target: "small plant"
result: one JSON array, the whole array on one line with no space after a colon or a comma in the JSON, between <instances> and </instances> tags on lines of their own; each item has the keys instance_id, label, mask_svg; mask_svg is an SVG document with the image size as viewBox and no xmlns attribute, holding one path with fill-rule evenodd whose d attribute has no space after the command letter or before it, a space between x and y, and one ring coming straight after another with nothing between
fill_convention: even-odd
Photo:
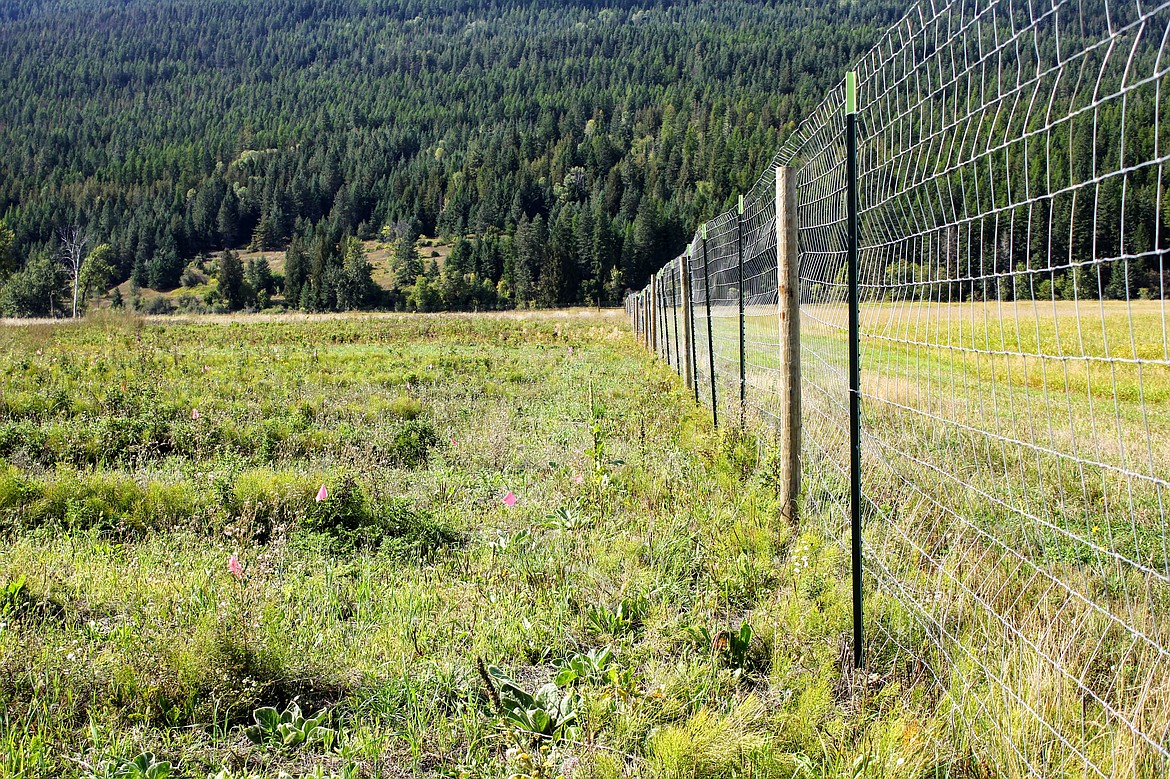
<instances>
[{"instance_id":1,"label":"small plant","mask_svg":"<svg viewBox=\"0 0 1170 779\"><path fill-rule=\"evenodd\" d=\"M17 578L8 582L0 592L0 616L14 616L32 600L28 592L25 576L21 575Z\"/></svg>"},{"instance_id":2,"label":"small plant","mask_svg":"<svg viewBox=\"0 0 1170 779\"><path fill-rule=\"evenodd\" d=\"M317 744L321 744L326 750L330 749L336 740L337 732L328 726L329 718L329 710L323 710L313 717L305 718L297 702L292 702L282 713L273 707L263 707L253 712L254 725L246 729L245 734L252 742L259 745L274 744L285 749Z\"/></svg>"},{"instance_id":3,"label":"small plant","mask_svg":"<svg viewBox=\"0 0 1170 779\"><path fill-rule=\"evenodd\" d=\"M687 629L687 633L696 644L709 648L712 654L717 657L730 668L743 671L747 670L751 664L750 651L754 632L750 623L745 620L737 631L723 630L713 635L706 626L692 626Z\"/></svg>"},{"instance_id":4,"label":"small plant","mask_svg":"<svg viewBox=\"0 0 1170 779\"><path fill-rule=\"evenodd\" d=\"M519 549L530 544L533 539L531 532L526 529L521 529L513 534L497 533L497 538L487 542L488 548L496 552L501 553L514 549Z\"/></svg>"},{"instance_id":5,"label":"small plant","mask_svg":"<svg viewBox=\"0 0 1170 779\"><path fill-rule=\"evenodd\" d=\"M586 453L591 459L594 476L598 484L603 487L608 485L609 479L607 471L609 467L623 465L625 461L618 459L609 459L609 434L605 422L605 410L603 406L593 400L592 386L589 390L591 414L590 425L591 445Z\"/></svg>"},{"instance_id":6,"label":"small plant","mask_svg":"<svg viewBox=\"0 0 1170 779\"><path fill-rule=\"evenodd\" d=\"M587 529L592 525L591 521L572 513L568 507L562 507L545 516L546 526L568 532L573 532L579 530Z\"/></svg>"},{"instance_id":7,"label":"small plant","mask_svg":"<svg viewBox=\"0 0 1170 779\"><path fill-rule=\"evenodd\" d=\"M616 637L640 628L649 606L648 600L643 596L635 596L623 599L613 610L602 607L590 607L587 611L587 617L589 624L597 633L610 635Z\"/></svg>"},{"instance_id":8,"label":"small plant","mask_svg":"<svg viewBox=\"0 0 1170 779\"><path fill-rule=\"evenodd\" d=\"M403 467L413 469L426 465L430 456L430 451L440 443L440 439L432 424L427 420L415 418L407 418L396 431L388 454L390 459L396 464Z\"/></svg>"},{"instance_id":9,"label":"small plant","mask_svg":"<svg viewBox=\"0 0 1170 779\"><path fill-rule=\"evenodd\" d=\"M576 696L570 691L562 691L554 681L544 685L531 695L494 665L486 670L499 689L498 704L503 713L505 722L527 733L542 739L574 738L576 734Z\"/></svg>"},{"instance_id":10,"label":"small plant","mask_svg":"<svg viewBox=\"0 0 1170 779\"><path fill-rule=\"evenodd\" d=\"M586 682L599 682L604 680L606 676L605 672L615 657L609 647L600 650L594 649L585 654L577 654L562 663L553 681L558 685L563 686Z\"/></svg>"},{"instance_id":11,"label":"small plant","mask_svg":"<svg viewBox=\"0 0 1170 779\"><path fill-rule=\"evenodd\" d=\"M172 771L172 764L167 761L157 761L152 753L145 752L130 760L118 760L109 775L115 779L167 779Z\"/></svg>"}]
</instances>

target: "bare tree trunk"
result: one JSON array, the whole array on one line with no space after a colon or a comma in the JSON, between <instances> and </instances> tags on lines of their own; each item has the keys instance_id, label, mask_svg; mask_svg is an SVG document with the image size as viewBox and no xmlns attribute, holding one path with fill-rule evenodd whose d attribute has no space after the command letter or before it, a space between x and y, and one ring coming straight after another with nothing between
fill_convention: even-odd
<instances>
[{"instance_id":1,"label":"bare tree trunk","mask_svg":"<svg viewBox=\"0 0 1170 779\"><path fill-rule=\"evenodd\" d=\"M78 315L79 285L81 267L84 260L84 253L88 238L84 229L81 225L75 225L58 234L62 244L61 257L71 273L73 298L72 305L72 317L76 319Z\"/></svg>"}]
</instances>

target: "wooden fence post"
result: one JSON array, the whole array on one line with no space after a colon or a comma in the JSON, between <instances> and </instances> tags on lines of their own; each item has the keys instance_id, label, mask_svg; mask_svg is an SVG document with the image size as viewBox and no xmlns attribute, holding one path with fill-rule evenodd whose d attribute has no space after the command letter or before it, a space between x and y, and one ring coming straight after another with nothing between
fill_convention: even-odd
<instances>
[{"instance_id":1,"label":"wooden fence post","mask_svg":"<svg viewBox=\"0 0 1170 779\"><path fill-rule=\"evenodd\" d=\"M650 350L657 353L658 349L658 307L656 297L656 275L652 274L647 288L648 292L649 306L650 313L649 320L649 330L650 334L649 345Z\"/></svg>"},{"instance_id":2,"label":"wooden fence post","mask_svg":"<svg viewBox=\"0 0 1170 779\"><path fill-rule=\"evenodd\" d=\"M681 296L684 302L682 342L683 354L681 358L682 373L685 385L689 389L693 391L695 386L694 368L693 361L694 356L693 339L693 322L691 308L690 249L688 245L687 251L680 257Z\"/></svg>"},{"instance_id":3,"label":"wooden fence post","mask_svg":"<svg viewBox=\"0 0 1170 779\"><path fill-rule=\"evenodd\" d=\"M779 166L776 170L776 202L778 317L781 372L779 394L781 465L781 514L791 525L798 523L797 504L801 483L800 447L801 417L800 314L800 296L796 168Z\"/></svg>"}]
</instances>

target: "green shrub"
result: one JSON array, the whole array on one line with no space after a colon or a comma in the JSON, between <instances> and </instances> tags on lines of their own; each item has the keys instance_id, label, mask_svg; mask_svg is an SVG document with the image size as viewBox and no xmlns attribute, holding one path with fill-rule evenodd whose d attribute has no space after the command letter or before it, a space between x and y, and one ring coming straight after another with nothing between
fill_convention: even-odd
<instances>
[{"instance_id":1,"label":"green shrub","mask_svg":"<svg viewBox=\"0 0 1170 779\"><path fill-rule=\"evenodd\" d=\"M338 487L331 489L328 500L314 503L303 519L302 526L307 531L325 536L333 542L329 545L337 552L348 552L381 547L387 551L401 555L423 555L456 540L457 535L436 521L427 513L416 509L405 499L395 499L380 507L374 506L358 483L351 477L347 477Z\"/></svg>"},{"instance_id":2,"label":"green shrub","mask_svg":"<svg viewBox=\"0 0 1170 779\"><path fill-rule=\"evenodd\" d=\"M408 419L395 431L388 455L393 464L408 468L418 468L426 465L429 459L431 449L440 443L439 437L430 421L418 419Z\"/></svg>"}]
</instances>

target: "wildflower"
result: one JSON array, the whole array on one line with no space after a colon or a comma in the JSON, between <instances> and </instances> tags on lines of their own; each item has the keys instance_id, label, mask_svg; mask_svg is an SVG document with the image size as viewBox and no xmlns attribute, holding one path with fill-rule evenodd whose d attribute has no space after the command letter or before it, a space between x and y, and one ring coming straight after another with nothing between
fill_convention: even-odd
<instances>
[{"instance_id":1,"label":"wildflower","mask_svg":"<svg viewBox=\"0 0 1170 779\"><path fill-rule=\"evenodd\" d=\"M315 499L319 503L324 501L328 499L329 495L325 484L322 484L320 487Z\"/></svg>"},{"instance_id":2,"label":"wildflower","mask_svg":"<svg viewBox=\"0 0 1170 779\"><path fill-rule=\"evenodd\" d=\"M580 473L576 473L573 478L574 483L578 485L582 484L584 481L584 476Z\"/></svg>"},{"instance_id":3,"label":"wildflower","mask_svg":"<svg viewBox=\"0 0 1170 779\"><path fill-rule=\"evenodd\" d=\"M516 496L509 490L506 495L503 497L502 501L506 506L510 507L514 506L517 501Z\"/></svg>"},{"instance_id":4,"label":"wildflower","mask_svg":"<svg viewBox=\"0 0 1170 779\"><path fill-rule=\"evenodd\" d=\"M233 554L229 557L228 564L228 571L240 581L243 581L244 575L244 570L239 561L237 554Z\"/></svg>"},{"instance_id":5,"label":"wildflower","mask_svg":"<svg viewBox=\"0 0 1170 779\"><path fill-rule=\"evenodd\" d=\"M200 419L201 415L197 408L192 408L191 413L191 419L196 420Z\"/></svg>"},{"instance_id":6,"label":"wildflower","mask_svg":"<svg viewBox=\"0 0 1170 779\"><path fill-rule=\"evenodd\" d=\"M1094 533L1099 533L1100 529L1099 525L1094 525L1092 529L1093 534Z\"/></svg>"},{"instance_id":7,"label":"wildflower","mask_svg":"<svg viewBox=\"0 0 1170 779\"><path fill-rule=\"evenodd\" d=\"M450 441L450 445L452 446L456 446L457 444L457 440L453 438Z\"/></svg>"}]
</instances>

